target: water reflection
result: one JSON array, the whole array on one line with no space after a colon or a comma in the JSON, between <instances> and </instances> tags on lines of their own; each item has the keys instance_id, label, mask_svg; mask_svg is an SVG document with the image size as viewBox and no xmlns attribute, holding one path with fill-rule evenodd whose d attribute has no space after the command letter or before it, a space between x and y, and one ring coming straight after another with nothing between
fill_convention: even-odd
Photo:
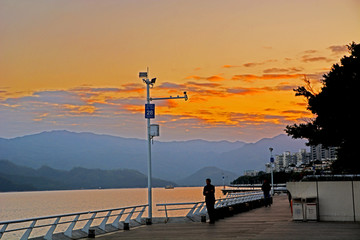
<instances>
[{"instance_id":1,"label":"water reflection","mask_svg":"<svg viewBox=\"0 0 360 240\"><path fill-rule=\"evenodd\" d=\"M133 189L114 189L92 190L51 191L30 192L0 193L0 221L44 216L94 210L124 207L135 205L147 204L147 188L135 188ZM153 188L153 216L164 216L164 212L159 212L155 204L160 203L189 202L196 201L201 201L204 199L202 195L202 187L180 187L175 189ZM216 187L216 197L220 198L222 195L220 187ZM173 212L171 216L184 214L182 212Z\"/></svg>"}]
</instances>

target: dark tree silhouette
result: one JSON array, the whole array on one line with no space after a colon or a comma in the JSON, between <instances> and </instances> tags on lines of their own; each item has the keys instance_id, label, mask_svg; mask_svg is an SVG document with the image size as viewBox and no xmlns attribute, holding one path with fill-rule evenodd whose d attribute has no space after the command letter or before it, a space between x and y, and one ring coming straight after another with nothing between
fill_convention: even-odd
<instances>
[{"instance_id":1,"label":"dark tree silhouette","mask_svg":"<svg viewBox=\"0 0 360 240\"><path fill-rule=\"evenodd\" d=\"M306 85L294 89L296 96L302 96L306 98L308 103L307 109L311 111L315 116L315 118L305 123L290 125L285 128L286 133L294 138L303 138L308 139L308 145L313 145L322 144L326 147L333 146L338 148L337 153L338 159L333 165L333 171L337 173L360 173L360 160L358 146L359 140L359 118L360 74L360 44L353 43L347 46L351 56L344 56L341 60L340 64L334 64L329 73L323 75L322 83L323 85L319 93L314 92L311 87L309 82L305 78Z\"/></svg>"}]
</instances>

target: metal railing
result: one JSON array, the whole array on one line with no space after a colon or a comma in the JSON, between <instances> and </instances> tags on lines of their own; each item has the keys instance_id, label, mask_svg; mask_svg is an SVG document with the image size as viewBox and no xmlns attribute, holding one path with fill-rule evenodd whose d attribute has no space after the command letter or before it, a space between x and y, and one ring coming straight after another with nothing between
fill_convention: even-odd
<instances>
[{"instance_id":1,"label":"metal railing","mask_svg":"<svg viewBox=\"0 0 360 240\"><path fill-rule=\"evenodd\" d=\"M148 205L139 205L127 207L99 210L65 214L48 216L7 221L0 221L0 240L6 233L25 231L20 239L25 240L29 239L31 234L34 229L38 229L47 230L46 234L41 237L48 240L52 239L55 229L60 225L65 225L66 230L62 233L66 236L72 238L75 227L80 222L86 222L82 228L79 228L83 233L88 234L90 228L97 227L104 231L110 218L114 218L111 226L117 229L120 229L121 218L126 216L125 220L121 223L129 224L131 219L141 224L142 215ZM92 226L94 221L99 221L102 220L100 224L96 226ZM132 219L133 215L138 213L137 218ZM19 224L23 226L16 226Z\"/></svg>"},{"instance_id":2,"label":"metal railing","mask_svg":"<svg viewBox=\"0 0 360 240\"><path fill-rule=\"evenodd\" d=\"M165 203L155 204L159 207L165 207L162 209L157 210L160 211L164 211L167 222L169 219L168 211L190 210L186 215L186 217L191 218L197 216L205 215L207 212L205 201L201 201L199 202L195 202L173 203ZM227 207L243 203L251 202L252 201L259 200L263 198L263 193L258 191L259 192L247 193L239 193L229 196L225 198L216 199L215 204L215 209L220 208Z\"/></svg>"},{"instance_id":3,"label":"metal railing","mask_svg":"<svg viewBox=\"0 0 360 240\"><path fill-rule=\"evenodd\" d=\"M262 184L260 183L258 184L230 184L230 187L245 188L261 188ZM272 185L275 187L286 187L286 183L277 183Z\"/></svg>"}]
</instances>

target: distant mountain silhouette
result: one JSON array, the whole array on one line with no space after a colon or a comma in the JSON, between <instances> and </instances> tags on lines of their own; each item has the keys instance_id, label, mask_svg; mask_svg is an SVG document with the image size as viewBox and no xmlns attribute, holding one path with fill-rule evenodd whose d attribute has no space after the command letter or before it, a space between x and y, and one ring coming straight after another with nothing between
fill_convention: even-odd
<instances>
[{"instance_id":1,"label":"distant mountain silhouette","mask_svg":"<svg viewBox=\"0 0 360 240\"><path fill-rule=\"evenodd\" d=\"M23 191L46 190L84 189L113 188L147 187L147 176L135 170L124 169L112 170L88 169L78 167L68 171L52 169L52 168L44 166L36 170L28 167L19 166L6 160L0 160L0 191ZM153 178L153 187L163 187L167 185L173 185L175 183L155 178Z\"/></svg>"},{"instance_id":2,"label":"distant mountain silhouette","mask_svg":"<svg viewBox=\"0 0 360 240\"><path fill-rule=\"evenodd\" d=\"M176 181L179 185L186 186L201 186L205 185L205 180L208 178L212 179L211 180L213 185L223 185L224 182L227 186L231 180L232 181L238 177L238 176L239 175L229 171L226 171L216 167L206 167L199 170L187 177ZM224 175L224 179L223 181L223 177Z\"/></svg>"},{"instance_id":3,"label":"distant mountain silhouette","mask_svg":"<svg viewBox=\"0 0 360 240\"><path fill-rule=\"evenodd\" d=\"M105 170L118 169L134 169L147 175L147 140L117 137L90 133L77 133L66 131L52 131L10 139L0 139L0 159L5 159L17 164L34 168L39 168L44 165L57 169L68 170L77 167L92 169L96 168ZM153 176L159 178L173 181L177 179L182 179L205 167L212 166L236 173L239 177L246 170L250 169L259 170L264 170L264 164L269 161L269 147L274 147L274 154L286 151L295 152L305 147L305 141L292 139L283 134L272 138L266 138L254 143L197 140L185 141L164 142L154 141L152 148L152 156Z\"/></svg>"},{"instance_id":4,"label":"distant mountain silhouette","mask_svg":"<svg viewBox=\"0 0 360 240\"><path fill-rule=\"evenodd\" d=\"M17 184L6 178L7 177L0 176L0 192L17 191L33 191L38 190L38 189L28 184L24 183Z\"/></svg>"}]
</instances>

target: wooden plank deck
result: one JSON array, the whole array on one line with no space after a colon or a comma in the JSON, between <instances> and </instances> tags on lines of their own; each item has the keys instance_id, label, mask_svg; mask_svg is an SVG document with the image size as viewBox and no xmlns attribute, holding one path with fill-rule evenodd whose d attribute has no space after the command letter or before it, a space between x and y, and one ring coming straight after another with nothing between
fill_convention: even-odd
<instances>
[{"instance_id":1,"label":"wooden plank deck","mask_svg":"<svg viewBox=\"0 0 360 240\"><path fill-rule=\"evenodd\" d=\"M97 239L109 240L122 239L127 239L131 240L138 239L261 239L265 240L274 239L286 239L303 240L307 239L322 240L331 240L335 239L348 240L360 240L360 223L324 222L293 222L291 218L290 208L286 196L275 196L273 206L268 208L263 207L229 217L218 221L213 225L206 223L195 222L187 223L175 223L146 225L126 231L120 231L103 235L96 236Z\"/></svg>"}]
</instances>

